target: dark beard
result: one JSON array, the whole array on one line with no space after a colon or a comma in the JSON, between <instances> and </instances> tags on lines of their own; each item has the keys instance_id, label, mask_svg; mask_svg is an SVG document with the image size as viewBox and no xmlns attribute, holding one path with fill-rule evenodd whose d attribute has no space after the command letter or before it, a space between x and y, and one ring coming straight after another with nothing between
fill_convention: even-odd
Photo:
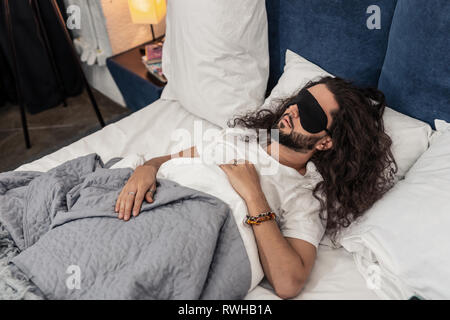
<instances>
[{"instance_id":1,"label":"dark beard","mask_svg":"<svg viewBox=\"0 0 450 320\"><path fill-rule=\"evenodd\" d=\"M273 127L273 129L278 129L278 139L274 137L274 140L278 140L278 143L296 152L307 153L314 149L315 144L323 137L312 137L301 134L293 131L289 134L285 134L279 130L279 127L281 119L277 121ZM284 124L281 124L281 127L284 128ZM292 124L292 119L291 122Z\"/></svg>"},{"instance_id":2,"label":"dark beard","mask_svg":"<svg viewBox=\"0 0 450 320\"><path fill-rule=\"evenodd\" d=\"M297 152L303 153L307 153L313 149L315 145L321 138L319 137L310 137L303 135L299 133L293 132L290 134L285 134L279 131L279 143L284 146Z\"/></svg>"}]
</instances>

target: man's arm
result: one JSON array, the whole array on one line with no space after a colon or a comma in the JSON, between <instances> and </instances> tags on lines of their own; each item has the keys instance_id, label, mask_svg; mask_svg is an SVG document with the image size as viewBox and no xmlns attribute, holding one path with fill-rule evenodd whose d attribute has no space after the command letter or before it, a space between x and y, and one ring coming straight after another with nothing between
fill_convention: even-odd
<instances>
[{"instance_id":1,"label":"man's arm","mask_svg":"<svg viewBox=\"0 0 450 320\"><path fill-rule=\"evenodd\" d=\"M282 234L276 222L273 220L252 226L257 244L261 262L265 274L278 296L284 299L294 298L300 293L310 274L316 258L316 250L315 246L303 240L291 238L285 238ZM262 213L271 211L264 195L262 193L252 198L246 200L249 216L256 216Z\"/></svg>"},{"instance_id":2,"label":"man's arm","mask_svg":"<svg viewBox=\"0 0 450 320\"><path fill-rule=\"evenodd\" d=\"M127 221L131 218L131 212L135 217L139 215L143 201L145 200L150 203L153 202L154 193L156 192L156 176L158 171L162 164L173 158L186 157L194 158L199 156L196 147L194 146L175 154L158 157L150 160L138 167L136 169L129 179L120 193L116 202L115 208L115 212L118 213L118 218Z\"/></svg>"},{"instance_id":3,"label":"man's arm","mask_svg":"<svg viewBox=\"0 0 450 320\"><path fill-rule=\"evenodd\" d=\"M163 164L171 159L178 158L194 158L199 157L196 146L194 146L188 149L184 150L183 150L175 154L163 156L151 159L143 164L143 166L152 166L158 170L162 164Z\"/></svg>"},{"instance_id":4,"label":"man's arm","mask_svg":"<svg viewBox=\"0 0 450 320\"><path fill-rule=\"evenodd\" d=\"M285 299L293 298L299 294L310 274L316 257L316 250L315 246L303 240L290 238L285 238L282 234L276 222L272 220L253 226L254 233L262 266L265 274L275 290L277 295ZM261 188L258 175L254 167L254 164L247 163L236 165L219 165L227 175L231 184L235 190L242 198L246 203L249 216L258 216L259 214L272 211Z\"/></svg>"}]
</instances>

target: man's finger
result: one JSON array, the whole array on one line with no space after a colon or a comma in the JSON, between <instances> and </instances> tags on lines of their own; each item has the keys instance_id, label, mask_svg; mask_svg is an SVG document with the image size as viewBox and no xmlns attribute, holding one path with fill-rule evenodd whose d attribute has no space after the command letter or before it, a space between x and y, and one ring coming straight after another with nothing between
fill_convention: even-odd
<instances>
[{"instance_id":1,"label":"man's finger","mask_svg":"<svg viewBox=\"0 0 450 320\"><path fill-rule=\"evenodd\" d=\"M116 213L119 213L120 205L120 199L121 201L120 195L119 195L116 201L115 205L115 209L114 209Z\"/></svg>"},{"instance_id":2,"label":"man's finger","mask_svg":"<svg viewBox=\"0 0 450 320\"><path fill-rule=\"evenodd\" d=\"M233 165L227 164L223 164L218 166L226 173L230 171L235 166Z\"/></svg>"},{"instance_id":3,"label":"man's finger","mask_svg":"<svg viewBox=\"0 0 450 320\"><path fill-rule=\"evenodd\" d=\"M123 219L125 210L125 200L122 196L120 203L119 210L119 219Z\"/></svg>"},{"instance_id":4,"label":"man's finger","mask_svg":"<svg viewBox=\"0 0 450 320\"><path fill-rule=\"evenodd\" d=\"M154 200L154 195L156 191L156 184L153 184L146 193L145 196L146 201L150 203L152 203Z\"/></svg>"},{"instance_id":5,"label":"man's finger","mask_svg":"<svg viewBox=\"0 0 450 320\"><path fill-rule=\"evenodd\" d=\"M148 191L145 196L145 200L150 203L154 202L153 201L153 193L149 191Z\"/></svg>"},{"instance_id":6,"label":"man's finger","mask_svg":"<svg viewBox=\"0 0 450 320\"><path fill-rule=\"evenodd\" d=\"M134 192L132 193L128 193L128 194L125 201L125 205L124 220L127 221L130 219L131 215L132 208L134 203L135 196L136 196Z\"/></svg>"},{"instance_id":7,"label":"man's finger","mask_svg":"<svg viewBox=\"0 0 450 320\"><path fill-rule=\"evenodd\" d=\"M144 199L145 195L144 191L138 190L138 192L135 198L134 202L133 211L133 215L134 217L138 216L141 210L142 203Z\"/></svg>"}]
</instances>

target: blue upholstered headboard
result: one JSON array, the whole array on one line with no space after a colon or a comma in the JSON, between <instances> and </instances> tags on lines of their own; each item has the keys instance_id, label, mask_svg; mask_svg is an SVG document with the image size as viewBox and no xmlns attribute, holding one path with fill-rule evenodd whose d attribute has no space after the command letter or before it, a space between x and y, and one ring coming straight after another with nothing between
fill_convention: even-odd
<instances>
[{"instance_id":1,"label":"blue upholstered headboard","mask_svg":"<svg viewBox=\"0 0 450 320\"><path fill-rule=\"evenodd\" d=\"M434 126L434 119L442 119L450 122L450 43L449 39L450 21L450 1L446 0L272 0L266 0L269 28L270 72L268 92L274 87L283 71L286 49L290 49L335 75L354 81L356 85L377 87L384 92L390 107L418 119L425 121Z\"/></svg>"}]
</instances>

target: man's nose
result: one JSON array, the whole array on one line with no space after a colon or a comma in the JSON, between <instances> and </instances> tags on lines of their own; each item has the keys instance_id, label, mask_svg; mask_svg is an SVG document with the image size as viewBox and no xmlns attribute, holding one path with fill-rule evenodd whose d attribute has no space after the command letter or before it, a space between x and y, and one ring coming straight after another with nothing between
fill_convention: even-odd
<instances>
[{"instance_id":1,"label":"man's nose","mask_svg":"<svg viewBox=\"0 0 450 320\"><path fill-rule=\"evenodd\" d=\"M299 116L298 110L298 106L296 105L292 105L290 108L289 112L292 118L298 118Z\"/></svg>"}]
</instances>

